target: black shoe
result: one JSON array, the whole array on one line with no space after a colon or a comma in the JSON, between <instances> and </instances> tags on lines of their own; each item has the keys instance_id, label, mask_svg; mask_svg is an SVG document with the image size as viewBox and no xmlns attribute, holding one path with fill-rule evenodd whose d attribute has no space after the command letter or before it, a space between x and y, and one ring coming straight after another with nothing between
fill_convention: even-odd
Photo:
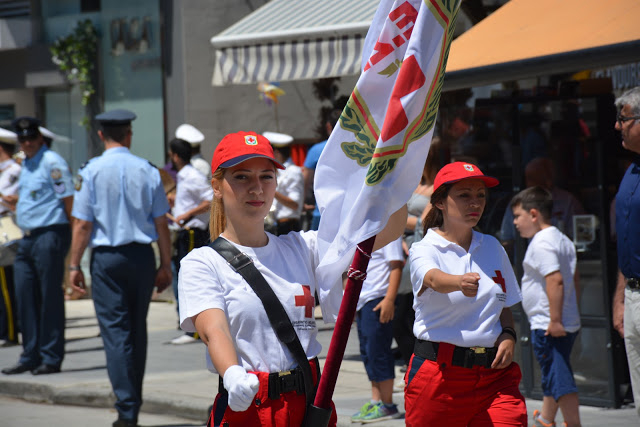
<instances>
[{"instance_id":1,"label":"black shoe","mask_svg":"<svg viewBox=\"0 0 640 427\"><path fill-rule=\"evenodd\" d=\"M59 373L61 369L60 368L59 366L55 366L46 364L42 364L30 372L34 375L39 375L48 374Z\"/></svg>"},{"instance_id":2,"label":"black shoe","mask_svg":"<svg viewBox=\"0 0 640 427\"><path fill-rule=\"evenodd\" d=\"M137 422L133 420L130 420L119 418L111 425L114 427L138 427Z\"/></svg>"},{"instance_id":3,"label":"black shoe","mask_svg":"<svg viewBox=\"0 0 640 427\"><path fill-rule=\"evenodd\" d=\"M19 363L9 368L2 369L2 373L6 375L10 375L19 374L30 370L34 367L24 364Z\"/></svg>"}]
</instances>

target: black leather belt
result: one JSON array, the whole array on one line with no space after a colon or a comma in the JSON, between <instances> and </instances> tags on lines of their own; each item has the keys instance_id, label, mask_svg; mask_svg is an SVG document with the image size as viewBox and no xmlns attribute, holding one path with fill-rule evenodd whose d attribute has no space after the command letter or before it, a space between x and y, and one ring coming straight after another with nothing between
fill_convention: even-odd
<instances>
[{"instance_id":1,"label":"black leather belt","mask_svg":"<svg viewBox=\"0 0 640 427\"><path fill-rule=\"evenodd\" d=\"M272 400L278 400L282 394L294 391L298 394L301 395L305 393L304 380L302 369L298 367L294 368L294 369L280 372L270 373L268 379L268 397ZM224 387L223 377L219 376L219 393L224 394L228 393ZM317 358L314 358L310 363L315 363L317 378L319 378L319 364Z\"/></svg>"},{"instance_id":2,"label":"black leather belt","mask_svg":"<svg viewBox=\"0 0 640 427\"><path fill-rule=\"evenodd\" d=\"M497 347L461 347L455 346L452 356L451 365L469 368L476 366L482 366L486 368L490 368L495 358L497 351ZM440 343L422 340L416 340L414 350L414 354L425 359L436 362Z\"/></svg>"},{"instance_id":3,"label":"black leather belt","mask_svg":"<svg viewBox=\"0 0 640 427\"><path fill-rule=\"evenodd\" d=\"M640 290L640 279L636 278L628 278L627 281L627 287L632 290Z\"/></svg>"}]
</instances>

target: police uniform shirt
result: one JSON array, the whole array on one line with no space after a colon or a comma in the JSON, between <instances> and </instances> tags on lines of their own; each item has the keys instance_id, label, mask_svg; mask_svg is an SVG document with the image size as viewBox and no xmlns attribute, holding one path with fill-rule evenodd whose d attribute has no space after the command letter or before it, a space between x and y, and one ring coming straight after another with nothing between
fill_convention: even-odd
<instances>
[{"instance_id":1,"label":"police uniform shirt","mask_svg":"<svg viewBox=\"0 0 640 427\"><path fill-rule=\"evenodd\" d=\"M18 192L18 182L21 170L21 166L12 159L8 159L0 163L0 194L4 196L16 195ZM3 204L0 204L0 216L10 212L10 209Z\"/></svg>"},{"instance_id":2,"label":"police uniform shirt","mask_svg":"<svg viewBox=\"0 0 640 427\"><path fill-rule=\"evenodd\" d=\"M211 201L213 198L213 190L210 183L205 176L189 164L183 167L177 174L176 191L175 202L173 210L173 216L177 217L200 205L204 201ZM184 225L190 228L196 228L204 230L207 228L209 217L209 211L194 217Z\"/></svg>"},{"instance_id":3,"label":"police uniform shirt","mask_svg":"<svg viewBox=\"0 0 640 427\"><path fill-rule=\"evenodd\" d=\"M276 220L289 218L294 219L299 219L301 215L303 205L304 187L304 181L301 168L294 164L290 158L284 162L285 170L277 170L277 184L276 191L290 198L298 204L298 209L294 210L274 199L274 216Z\"/></svg>"},{"instance_id":4,"label":"police uniform shirt","mask_svg":"<svg viewBox=\"0 0 640 427\"><path fill-rule=\"evenodd\" d=\"M291 369L297 365L287 348L277 337L270 323L263 304L247 282L211 247L205 246L192 251L182 259L179 274L179 304L181 328L188 332L195 332L195 326L190 318L208 309L220 309L225 313L241 365L248 371L275 372ZM267 232L268 244L263 247L247 247L233 244L242 252L248 255L269 284L282 304L299 338L307 357L311 359L320 353L321 346L317 339L318 332L314 315L314 296L317 286L315 272L319 261L317 231L304 232L294 232L277 237ZM215 371L207 352L208 369Z\"/></svg>"},{"instance_id":5,"label":"police uniform shirt","mask_svg":"<svg viewBox=\"0 0 640 427\"><path fill-rule=\"evenodd\" d=\"M76 218L94 223L89 247L106 246L119 246L134 242L144 244L150 243L158 239L154 219L164 215L170 210L158 170L146 160L131 154L126 146L107 149L102 155L92 159L79 172L72 214Z\"/></svg>"},{"instance_id":6,"label":"police uniform shirt","mask_svg":"<svg viewBox=\"0 0 640 427\"><path fill-rule=\"evenodd\" d=\"M413 285L415 317L413 332L418 339L440 342L444 342L463 347L481 346L486 347L493 347L502 330L499 318L503 308L512 306L522 300L520 289L508 257L504 249L494 237L473 231L471 244L468 251L440 235L433 229L429 229L424 239L412 245L410 251L411 280ZM480 275L478 292L475 298L466 297L459 291L443 294L428 288L418 297L426 273L435 268L448 274L461 275L474 271Z\"/></svg>"},{"instance_id":7,"label":"police uniform shirt","mask_svg":"<svg viewBox=\"0 0 640 427\"><path fill-rule=\"evenodd\" d=\"M66 162L60 155L43 146L32 158L24 158L19 181L18 200L16 210L17 226L26 231L57 224L65 224L69 222L62 199L73 195L72 177Z\"/></svg>"}]
</instances>

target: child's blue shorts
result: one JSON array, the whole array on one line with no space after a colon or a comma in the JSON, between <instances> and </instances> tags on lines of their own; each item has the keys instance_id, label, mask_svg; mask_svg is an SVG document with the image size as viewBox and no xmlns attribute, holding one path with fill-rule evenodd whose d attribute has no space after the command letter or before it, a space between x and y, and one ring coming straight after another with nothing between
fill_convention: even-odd
<instances>
[{"instance_id":1,"label":"child's blue shorts","mask_svg":"<svg viewBox=\"0 0 640 427\"><path fill-rule=\"evenodd\" d=\"M393 322L383 323L379 322L380 310L374 312L373 309L383 298L377 298L366 303L356 314L357 327L360 344L360 352L369 380L373 382L380 382L395 378L395 361L391 348L393 336Z\"/></svg>"},{"instance_id":2,"label":"child's blue shorts","mask_svg":"<svg viewBox=\"0 0 640 427\"><path fill-rule=\"evenodd\" d=\"M572 348L578 333L578 332L569 333L565 336L556 338L549 336L545 336L545 330L536 329L531 331L533 349L535 356L539 363L541 370L542 388L544 396L552 396L556 401L564 395L577 392L577 388L570 363L570 357Z\"/></svg>"}]
</instances>

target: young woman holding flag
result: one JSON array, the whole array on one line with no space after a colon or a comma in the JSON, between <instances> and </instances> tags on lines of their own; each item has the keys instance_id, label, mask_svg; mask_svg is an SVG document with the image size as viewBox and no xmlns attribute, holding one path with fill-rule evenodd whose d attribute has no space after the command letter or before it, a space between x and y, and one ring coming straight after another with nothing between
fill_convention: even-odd
<instances>
[{"instance_id":1,"label":"young woman holding flag","mask_svg":"<svg viewBox=\"0 0 640 427\"><path fill-rule=\"evenodd\" d=\"M432 208L425 219L423 240L413 245L410 251L411 275L415 299L414 306L416 313L414 332L417 339L406 376L405 403L407 426L510 426L527 425L525 400L518 388L521 377L519 366L512 360L516 339L510 307L521 300L521 294L507 255L496 238L472 230L478 223L485 207L488 187L498 186L498 180L483 174L477 166L462 161L445 165L436 175L431 202Z\"/></svg>"},{"instance_id":2,"label":"young woman holding flag","mask_svg":"<svg viewBox=\"0 0 640 427\"><path fill-rule=\"evenodd\" d=\"M219 373L221 382L208 425L248 426L253 425L271 426L301 425L306 409L306 388L303 369L270 324L271 319L255 289L240 273L244 265L234 272L234 261L227 262L217 249L208 246L191 251L181 262L179 289L181 327L188 332L198 332L208 349L207 358L209 370ZM226 244L243 253L264 278L283 307L311 367L313 387L317 386L319 370L317 356L321 350L313 310L315 305L314 294L318 285L315 274L319 259L316 232L293 232L278 237L264 231L264 219L272 204L276 187L276 168L284 168L274 158L270 143L264 136L253 132L239 132L225 136L216 148L212 161L214 199L212 205L210 228L212 242L221 237ZM407 211L402 209L391 217L385 229L378 236L374 250L402 235ZM335 426L337 419L334 408L329 421L329 426Z\"/></svg>"}]
</instances>

